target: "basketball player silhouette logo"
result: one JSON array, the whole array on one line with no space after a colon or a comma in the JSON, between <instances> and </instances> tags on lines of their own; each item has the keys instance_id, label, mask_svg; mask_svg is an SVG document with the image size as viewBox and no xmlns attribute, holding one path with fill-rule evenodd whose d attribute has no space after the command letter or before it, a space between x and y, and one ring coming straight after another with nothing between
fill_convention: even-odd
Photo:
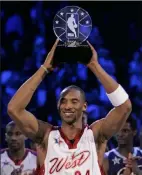
<instances>
[{"instance_id":1,"label":"basketball player silhouette logo","mask_svg":"<svg viewBox=\"0 0 142 175\"><path fill-rule=\"evenodd\" d=\"M75 38L77 38L76 30L74 29L76 29L78 25L77 26L76 21L74 17L74 14L70 14L72 15L68 18L67 23L68 27L74 34Z\"/></svg>"},{"instance_id":2,"label":"basketball player silhouette logo","mask_svg":"<svg viewBox=\"0 0 142 175\"><path fill-rule=\"evenodd\" d=\"M74 42L81 43L86 40L89 36L91 32L92 28L92 23L90 15L89 16L88 12L81 8L76 6L66 6L58 12L57 13L54 18L53 23L53 30L55 34L59 39L65 43L70 43Z\"/></svg>"}]
</instances>

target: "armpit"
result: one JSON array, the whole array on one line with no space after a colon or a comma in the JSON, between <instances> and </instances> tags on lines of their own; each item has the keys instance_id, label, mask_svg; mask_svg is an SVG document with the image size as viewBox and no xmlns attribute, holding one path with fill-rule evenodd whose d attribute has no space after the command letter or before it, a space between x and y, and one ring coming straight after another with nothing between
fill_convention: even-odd
<instances>
[{"instance_id":1,"label":"armpit","mask_svg":"<svg viewBox=\"0 0 142 175\"><path fill-rule=\"evenodd\" d=\"M48 129L52 128L52 125L51 125L46 122L40 120L36 120L38 121L38 132L36 133L34 138L33 141L38 144L42 144L43 141L46 133Z\"/></svg>"},{"instance_id":2,"label":"armpit","mask_svg":"<svg viewBox=\"0 0 142 175\"><path fill-rule=\"evenodd\" d=\"M96 142L98 145L98 146L103 144L107 142L107 138L103 135L100 133L99 132L98 138L97 136Z\"/></svg>"}]
</instances>

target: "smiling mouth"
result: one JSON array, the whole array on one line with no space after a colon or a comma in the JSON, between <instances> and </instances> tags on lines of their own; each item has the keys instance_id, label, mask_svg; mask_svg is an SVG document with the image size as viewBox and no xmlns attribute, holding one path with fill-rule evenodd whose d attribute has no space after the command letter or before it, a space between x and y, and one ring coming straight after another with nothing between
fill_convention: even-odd
<instances>
[{"instance_id":1,"label":"smiling mouth","mask_svg":"<svg viewBox=\"0 0 142 175\"><path fill-rule=\"evenodd\" d=\"M65 116L72 116L74 113L75 112L64 112Z\"/></svg>"}]
</instances>

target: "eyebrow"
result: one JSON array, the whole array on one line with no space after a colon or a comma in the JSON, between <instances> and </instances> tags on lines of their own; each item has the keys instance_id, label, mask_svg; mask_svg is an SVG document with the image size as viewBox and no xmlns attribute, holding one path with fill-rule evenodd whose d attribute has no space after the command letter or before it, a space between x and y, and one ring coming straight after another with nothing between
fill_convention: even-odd
<instances>
[{"instance_id":1,"label":"eyebrow","mask_svg":"<svg viewBox=\"0 0 142 175\"><path fill-rule=\"evenodd\" d=\"M66 100L68 99L64 97L59 100L61 101ZM78 101L80 100L76 98L72 98L69 100L74 100Z\"/></svg>"}]
</instances>

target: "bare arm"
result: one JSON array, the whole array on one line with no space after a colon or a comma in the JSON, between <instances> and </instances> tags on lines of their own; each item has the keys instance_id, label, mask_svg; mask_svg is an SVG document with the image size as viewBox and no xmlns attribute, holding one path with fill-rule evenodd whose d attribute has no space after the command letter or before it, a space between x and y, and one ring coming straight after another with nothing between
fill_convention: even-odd
<instances>
[{"instance_id":1,"label":"bare arm","mask_svg":"<svg viewBox=\"0 0 142 175\"><path fill-rule=\"evenodd\" d=\"M109 167L109 162L107 157L105 155L103 162L103 170L104 168L105 175L108 175Z\"/></svg>"},{"instance_id":2,"label":"bare arm","mask_svg":"<svg viewBox=\"0 0 142 175\"><path fill-rule=\"evenodd\" d=\"M103 162L105 153L106 152L107 144L107 140L103 140L103 138L100 138L97 142L96 144L97 150L98 159L99 165L103 166Z\"/></svg>"},{"instance_id":3,"label":"bare arm","mask_svg":"<svg viewBox=\"0 0 142 175\"><path fill-rule=\"evenodd\" d=\"M8 113L12 120L14 120L16 123L20 128L25 135L29 138L39 143L40 142L43 140L45 133L51 129L52 125L49 124L38 120L36 118L33 114L26 110L26 108L30 101L35 91L44 78L46 74L46 72L42 67L40 68L39 68L35 74L30 78L21 86L13 97L10 101L8 105ZM46 59L44 63L45 68L49 69L47 70L51 70L53 69L51 64L58 41L59 40L57 40L51 50Z\"/></svg>"},{"instance_id":4,"label":"bare arm","mask_svg":"<svg viewBox=\"0 0 142 175\"><path fill-rule=\"evenodd\" d=\"M106 117L98 122L99 127L99 132L107 138L105 139L108 139L117 133L121 128L126 121L131 111L131 103L129 99L126 101L121 105L112 109L108 114ZM108 94L109 94L115 91L118 87L119 86L117 82L108 75L98 62L97 59L97 54L93 47L90 45L93 55L91 60L89 64L88 65L89 68L95 75L102 84L104 87L107 93ZM92 124L91 126L93 131L94 131L94 134L96 134L96 130L94 126L96 125Z\"/></svg>"}]
</instances>

